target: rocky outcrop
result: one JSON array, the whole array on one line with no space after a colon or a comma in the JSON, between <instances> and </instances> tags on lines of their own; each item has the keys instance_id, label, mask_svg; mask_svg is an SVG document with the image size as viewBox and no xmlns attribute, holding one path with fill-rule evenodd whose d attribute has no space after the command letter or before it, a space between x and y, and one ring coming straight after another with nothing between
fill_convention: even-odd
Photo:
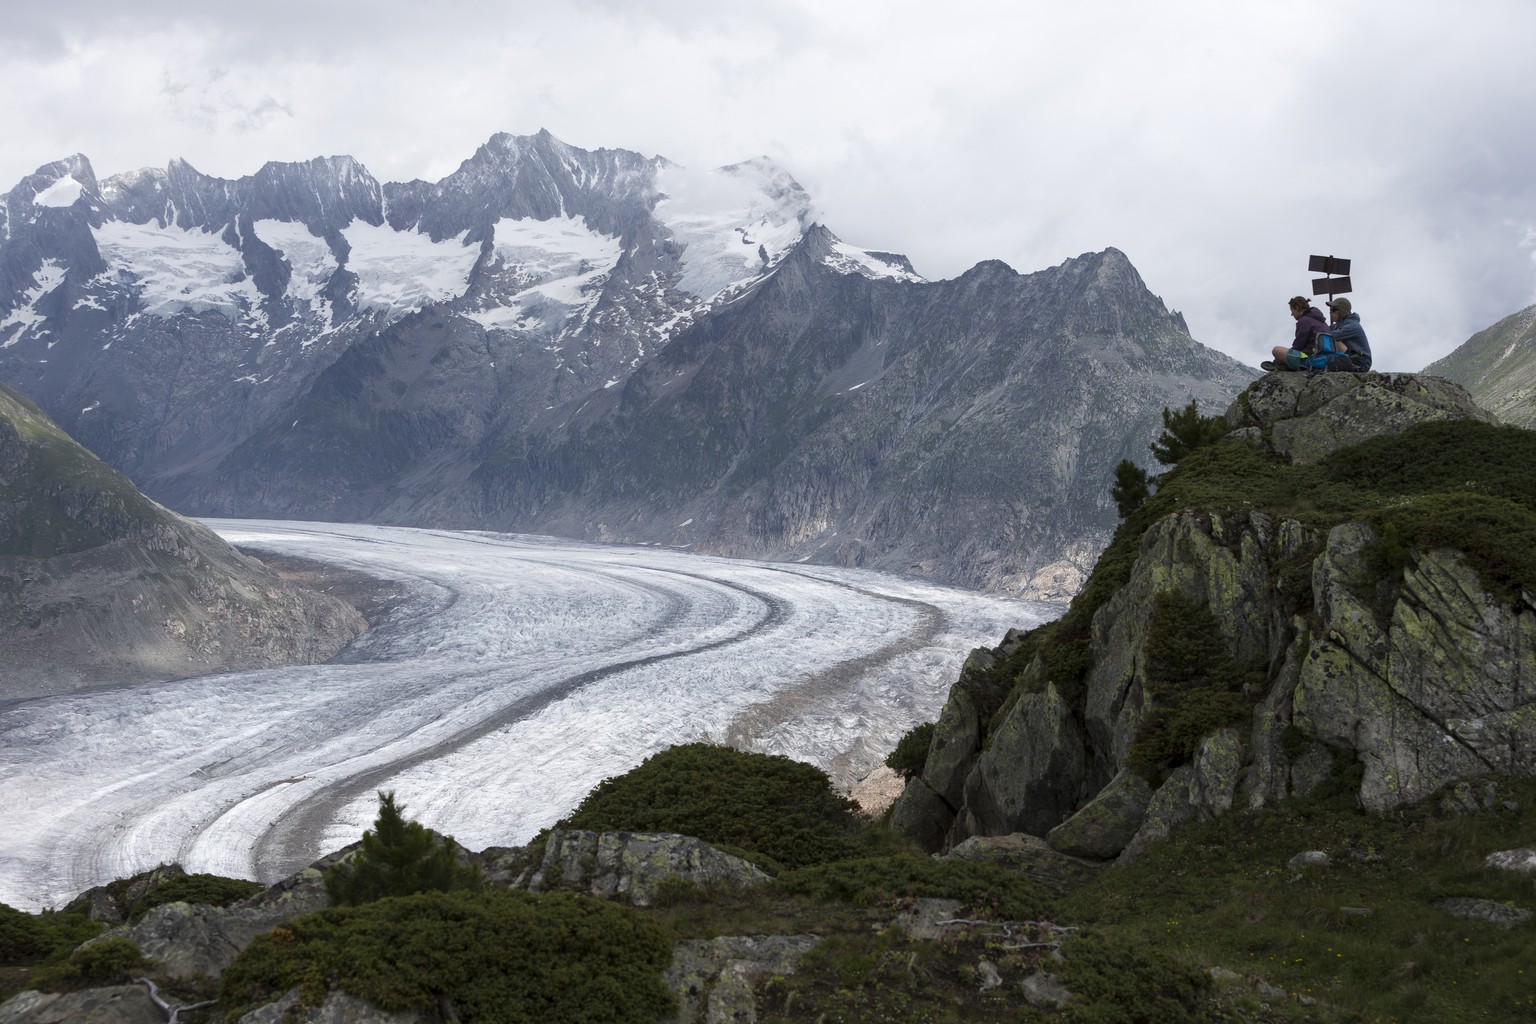
<instances>
[{"instance_id":1,"label":"rocky outcrop","mask_svg":"<svg viewBox=\"0 0 1536 1024\"><path fill-rule=\"evenodd\" d=\"M425 1024L427 1017L413 1011L390 1012L381 1010L370 1003L339 990L330 991L319 1006L299 1009L300 997L295 989L287 993L282 998L241 1015L233 1024Z\"/></svg>"},{"instance_id":2,"label":"rocky outcrop","mask_svg":"<svg viewBox=\"0 0 1536 1024\"><path fill-rule=\"evenodd\" d=\"M553 830L546 840L543 857L525 885L531 891L571 890L603 898L622 898L642 907L653 902L664 883L679 882L701 887L727 886L748 887L766 883L769 877L754 865L691 837L657 833L600 833L577 830Z\"/></svg>"},{"instance_id":3,"label":"rocky outcrop","mask_svg":"<svg viewBox=\"0 0 1536 1024\"><path fill-rule=\"evenodd\" d=\"M753 986L761 978L794 974L802 957L822 941L815 935L778 935L753 937L727 936L706 940L683 940L674 948L673 961L662 977L678 999L679 1013L666 1024L727 1024L759 1020Z\"/></svg>"},{"instance_id":4,"label":"rocky outcrop","mask_svg":"<svg viewBox=\"0 0 1536 1024\"><path fill-rule=\"evenodd\" d=\"M1472 397L1459 385L1438 377L1415 374L1326 374L1310 377L1302 373L1272 372L1248 388L1228 410L1225 418L1229 429L1296 463L1312 463L1338 448L1359 443L1369 437L1397 433L1415 424L1437 419L1478 419L1493 423L1495 416L1476 405Z\"/></svg>"},{"instance_id":5,"label":"rocky outcrop","mask_svg":"<svg viewBox=\"0 0 1536 1024\"><path fill-rule=\"evenodd\" d=\"M347 852L342 850L251 897L224 908L175 902L154 908L137 922L110 929L94 941L119 936L135 942L146 957L157 962L157 973L169 978L191 979L201 975L216 979L255 937L290 919L331 906L323 881L324 870Z\"/></svg>"},{"instance_id":6,"label":"rocky outcrop","mask_svg":"<svg viewBox=\"0 0 1536 1024\"><path fill-rule=\"evenodd\" d=\"M66 993L47 993L29 990L18 994L0 1005L0 1024L165 1024L166 1016L154 1003L147 988L138 984L89 989Z\"/></svg>"},{"instance_id":7,"label":"rocky outcrop","mask_svg":"<svg viewBox=\"0 0 1536 1024\"><path fill-rule=\"evenodd\" d=\"M1021 651L1022 638L1011 634L996 651L973 654L939 718L924 772L910 783L892 812L893 826L933 850L958 845L972 837L1030 832L1063 854L1102 860L1133 857L1183 822L1307 794L1346 778L1367 810L1385 810L1412 804L1460 781L1484 775L1536 776L1536 598L1498 598L1463 554L1445 547L1416 552L1390 580L1372 559L1373 529L1361 520L1321 528L1236 501L1227 507L1185 508L1149 526L1123 585L1098 608L1091 621L1090 663L1076 701L1065 699L1049 666L1038 657L1003 680L1013 691L1000 700L998 667ZM1234 435L1303 465L1341 447L1433 419L1491 419L1450 382L1401 374L1275 374L1253 385L1225 414ZM1131 754L1152 707L1149 653L1155 607L1170 593L1209 613L1224 654L1224 684L1253 708L1245 723L1209 731L1186 760L1165 771L1135 762Z\"/></svg>"},{"instance_id":8,"label":"rocky outcrop","mask_svg":"<svg viewBox=\"0 0 1536 1024\"><path fill-rule=\"evenodd\" d=\"M45 695L97 684L176 678L244 668L323 661L331 658L368 625L357 611L335 598L284 582L254 559L240 554L202 525L182 518L144 497L122 476L70 439L33 404L0 384L0 674L0 701Z\"/></svg>"}]
</instances>

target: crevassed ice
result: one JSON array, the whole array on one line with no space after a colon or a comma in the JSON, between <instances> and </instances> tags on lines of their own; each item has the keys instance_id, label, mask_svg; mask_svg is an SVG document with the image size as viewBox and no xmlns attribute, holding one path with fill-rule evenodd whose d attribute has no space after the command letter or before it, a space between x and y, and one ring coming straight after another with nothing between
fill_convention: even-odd
<instances>
[{"instance_id":1,"label":"crevassed ice","mask_svg":"<svg viewBox=\"0 0 1536 1024\"><path fill-rule=\"evenodd\" d=\"M235 321L247 310L260 304L261 296L245 271L242 255L218 234L171 225L161 228L157 223L135 224L123 221L109 221L93 230L98 248L112 275L120 271L134 274L144 312L166 317L185 311L200 312L215 309Z\"/></svg>"},{"instance_id":2,"label":"crevassed ice","mask_svg":"<svg viewBox=\"0 0 1536 1024\"><path fill-rule=\"evenodd\" d=\"M529 537L338 524L214 521L226 540L329 562L396 582L410 595L337 661L38 698L0 709L0 781L9 839L0 845L0 902L30 910L62 903L84 889L166 861L220 874L274 878L355 837L372 821L378 789L397 790L412 817L473 847L520 844L575 806L591 787L670 744L706 738L813 762L836 774L876 764L909 726L935 717L968 651L1014 627L1044 620L1043 606L839 567L795 566Z\"/></svg>"},{"instance_id":3,"label":"crevassed ice","mask_svg":"<svg viewBox=\"0 0 1536 1024\"><path fill-rule=\"evenodd\" d=\"M292 271L285 294L291 301L312 303L319 298L321 290L337 268L337 263L326 241L312 234L303 223L264 219L254 224L255 235L273 249L280 251Z\"/></svg>"},{"instance_id":4,"label":"crevassed ice","mask_svg":"<svg viewBox=\"0 0 1536 1024\"><path fill-rule=\"evenodd\" d=\"M502 327L529 316L532 311L551 301L569 307L587 305L596 299L592 289L614 268L623 250L620 238L592 230L583 218L567 216L542 220L530 218L499 219L494 226L494 251L503 272L514 274L521 280L533 282L506 305L467 314L485 327Z\"/></svg>"},{"instance_id":5,"label":"crevassed ice","mask_svg":"<svg viewBox=\"0 0 1536 1024\"><path fill-rule=\"evenodd\" d=\"M467 288L469 276L479 256L479 247L464 244L467 233L435 243L428 235L413 231L397 231L386 225L377 226L355 220L342 230L351 250L346 267L358 277L358 305L381 311L393 317L431 303L447 301L463 295Z\"/></svg>"},{"instance_id":6,"label":"crevassed ice","mask_svg":"<svg viewBox=\"0 0 1536 1024\"><path fill-rule=\"evenodd\" d=\"M780 189L777 196L770 192L772 165L744 164L729 170L694 172L671 165L657 171L657 187L666 197L656 205L655 216L670 229L675 239L683 245L680 289L707 300L728 289L751 280L774 263L802 236L802 221L810 212L803 191Z\"/></svg>"}]
</instances>

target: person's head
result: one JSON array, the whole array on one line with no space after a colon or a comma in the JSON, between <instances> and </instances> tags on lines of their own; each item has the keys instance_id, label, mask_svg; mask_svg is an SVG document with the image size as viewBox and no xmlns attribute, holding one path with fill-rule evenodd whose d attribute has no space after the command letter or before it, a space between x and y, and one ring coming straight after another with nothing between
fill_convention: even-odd
<instances>
[{"instance_id":1,"label":"person's head","mask_svg":"<svg viewBox=\"0 0 1536 1024\"><path fill-rule=\"evenodd\" d=\"M1288 300L1289 309L1292 316L1299 319L1303 315L1311 305L1310 301L1306 297L1297 295Z\"/></svg>"},{"instance_id":2,"label":"person's head","mask_svg":"<svg viewBox=\"0 0 1536 1024\"><path fill-rule=\"evenodd\" d=\"M1336 320L1341 319L1349 315L1352 311L1352 307L1349 299L1340 297L1341 298L1333 298L1327 303L1330 313L1331 319Z\"/></svg>"}]
</instances>

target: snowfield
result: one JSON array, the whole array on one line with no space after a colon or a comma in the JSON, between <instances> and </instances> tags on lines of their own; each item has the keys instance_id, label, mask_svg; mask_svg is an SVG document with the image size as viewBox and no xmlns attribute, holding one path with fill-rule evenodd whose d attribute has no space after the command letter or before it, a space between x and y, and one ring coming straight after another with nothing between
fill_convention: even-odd
<instances>
[{"instance_id":1,"label":"snowfield","mask_svg":"<svg viewBox=\"0 0 1536 1024\"><path fill-rule=\"evenodd\" d=\"M332 663L119 687L27 701L0 708L0 791L6 795L6 838L0 853L0 902L30 910L61 905L83 889L172 860L193 870L273 881L359 836L375 815L378 790L395 790L414 818L474 848L520 844L570 810L594 785L673 743L707 740L809 760L847 784L877 765L906 728L936 716L968 651L1056 615L1059 607L933 586L899 577L834 568L721 559L665 549L589 545L534 537L344 525L224 520L209 524L236 545L321 560L398 582L410 595Z\"/></svg>"}]
</instances>

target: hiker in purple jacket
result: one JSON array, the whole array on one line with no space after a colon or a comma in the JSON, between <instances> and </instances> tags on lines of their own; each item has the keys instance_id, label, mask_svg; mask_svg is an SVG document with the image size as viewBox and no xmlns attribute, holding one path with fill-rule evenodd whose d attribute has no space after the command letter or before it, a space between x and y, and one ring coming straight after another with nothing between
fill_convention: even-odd
<instances>
[{"instance_id":1,"label":"hiker in purple jacket","mask_svg":"<svg viewBox=\"0 0 1536 1024\"><path fill-rule=\"evenodd\" d=\"M1295 335L1291 346L1275 346L1272 350L1272 360L1261 363L1261 369L1268 371L1298 368L1306 355L1312 354L1315 350L1317 333L1328 331L1328 323L1323 313L1304 296L1294 296L1288 302L1290 313L1296 321ZM1293 359L1289 355L1293 352L1301 353Z\"/></svg>"}]
</instances>

